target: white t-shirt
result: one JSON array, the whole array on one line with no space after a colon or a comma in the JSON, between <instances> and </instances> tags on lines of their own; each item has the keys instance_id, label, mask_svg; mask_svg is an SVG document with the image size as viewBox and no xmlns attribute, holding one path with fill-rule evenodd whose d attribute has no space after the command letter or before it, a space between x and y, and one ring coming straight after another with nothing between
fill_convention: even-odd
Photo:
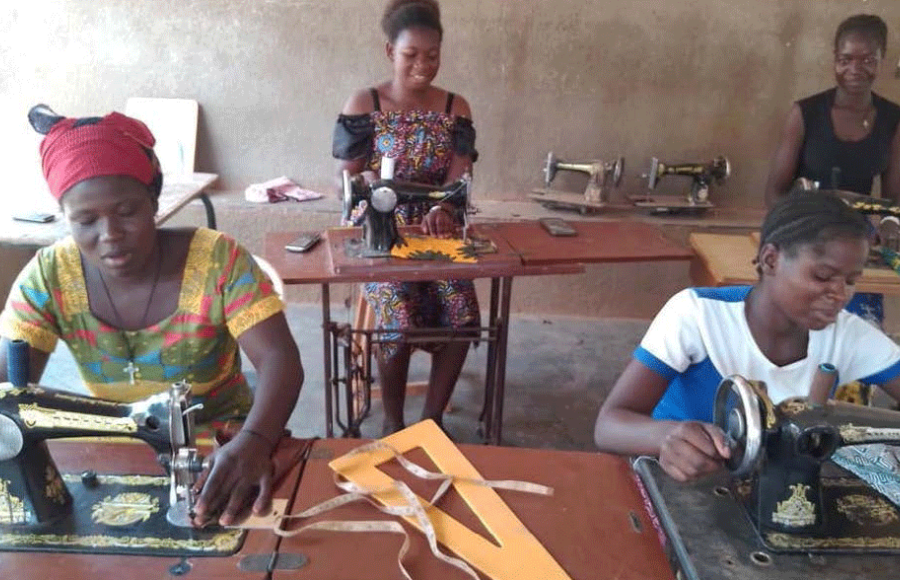
<instances>
[{"instance_id":1,"label":"white t-shirt","mask_svg":"<svg viewBox=\"0 0 900 580\"><path fill-rule=\"evenodd\" d=\"M810 331L806 358L781 367L774 364L762 353L752 336L745 315L745 300L753 286L686 289L673 296L656 316L641 343L634 353L635 358L671 382L654 410L653 417L659 419L712 421L715 393L723 377L738 374L750 380L765 381L770 398L776 403L793 396L806 396L819 363L831 363L838 370L838 384L858 380L872 384L882 384L900 375L900 347L876 328L856 315L842 311L834 323L821 330Z\"/></svg>"}]
</instances>

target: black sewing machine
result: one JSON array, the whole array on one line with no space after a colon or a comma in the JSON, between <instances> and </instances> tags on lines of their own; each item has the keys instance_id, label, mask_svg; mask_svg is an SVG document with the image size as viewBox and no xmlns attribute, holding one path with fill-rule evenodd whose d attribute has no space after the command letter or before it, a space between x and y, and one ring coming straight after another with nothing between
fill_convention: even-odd
<instances>
[{"instance_id":1,"label":"black sewing machine","mask_svg":"<svg viewBox=\"0 0 900 580\"><path fill-rule=\"evenodd\" d=\"M774 404L767 396L764 384L733 376L721 381L715 403L715 423L725 431L730 441L731 458L727 462L728 474L719 473L695 482L680 485L665 474L654 459L640 458L634 463L670 541L673 560L686 578L739 578L772 580L813 576L820 579L895 578L900 570L900 509L860 479L829 461L839 447L873 443L900 444L900 413L831 401L821 405L797 397Z\"/></svg>"},{"instance_id":2,"label":"black sewing machine","mask_svg":"<svg viewBox=\"0 0 900 580\"><path fill-rule=\"evenodd\" d=\"M549 152L543 169L545 189L533 192L529 197L547 207L564 207L576 209L584 213L593 210L603 209L610 201L610 188L617 187L621 182L624 170L624 157L619 157L610 161L595 160L574 162L562 160L556 157L553 152ZM584 173L588 175L588 182L582 196L566 192L550 190L550 185L560 171L567 171Z\"/></svg>"},{"instance_id":3,"label":"black sewing machine","mask_svg":"<svg viewBox=\"0 0 900 580\"><path fill-rule=\"evenodd\" d=\"M190 386L185 383L174 383L168 391L128 405L27 384L27 343L13 342L9 353L10 382L0 384L0 550L85 551L171 555L231 553L239 548L243 538L242 531L217 528L199 530L191 529L191 515L195 499L192 488L205 465L195 446L192 414L203 405L189 406ZM82 474L60 474L48 449L46 440L78 437L127 437L142 440L151 447L168 476L102 475L92 472L88 464Z\"/></svg>"},{"instance_id":4,"label":"black sewing machine","mask_svg":"<svg viewBox=\"0 0 900 580\"><path fill-rule=\"evenodd\" d=\"M709 199L709 190L712 183L722 184L730 175L731 169L730 163L725 156L718 156L708 163L698 163L665 164L655 157L652 160L649 172L642 176L648 179L648 194L644 196L630 196L631 200L636 206L649 209L658 213L703 213L713 205ZM691 177L692 182L691 187L682 199L666 196L654 196L650 194L657 186L665 175L675 175Z\"/></svg>"},{"instance_id":5,"label":"black sewing machine","mask_svg":"<svg viewBox=\"0 0 900 580\"><path fill-rule=\"evenodd\" d=\"M470 189L470 179L464 178L442 187L387 179L382 179L367 184L361 175L351 176L345 169L343 176L342 218L345 223L350 221L352 210L364 201L363 236L361 240L348 240L347 255L368 258L389 256L391 248L395 246L400 238L394 218L394 210L400 203L422 203L433 206L439 204L449 204L463 221L463 238L467 236L467 214L469 209Z\"/></svg>"}]
</instances>

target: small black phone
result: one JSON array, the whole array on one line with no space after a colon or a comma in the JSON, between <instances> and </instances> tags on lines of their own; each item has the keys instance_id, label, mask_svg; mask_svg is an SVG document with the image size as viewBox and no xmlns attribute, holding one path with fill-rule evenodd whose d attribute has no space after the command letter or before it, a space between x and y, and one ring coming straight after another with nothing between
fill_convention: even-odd
<instances>
[{"instance_id":1,"label":"small black phone","mask_svg":"<svg viewBox=\"0 0 900 580\"><path fill-rule=\"evenodd\" d=\"M50 213L33 212L31 213L27 213L14 215L12 219L19 221L38 223L47 223L55 221L55 215Z\"/></svg>"},{"instance_id":2,"label":"small black phone","mask_svg":"<svg viewBox=\"0 0 900 580\"><path fill-rule=\"evenodd\" d=\"M285 246L286 250L291 252L302 253L311 249L321 238L321 232L303 232L294 240Z\"/></svg>"},{"instance_id":3,"label":"small black phone","mask_svg":"<svg viewBox=\"0 0 900 580\"><path fill-rule=\"evenodd\" d=\"M573 236L577 235L576 230L567 222L560 218L542 218L538 220L548 233L553 236Z\"/></svg>"}]
</instances>

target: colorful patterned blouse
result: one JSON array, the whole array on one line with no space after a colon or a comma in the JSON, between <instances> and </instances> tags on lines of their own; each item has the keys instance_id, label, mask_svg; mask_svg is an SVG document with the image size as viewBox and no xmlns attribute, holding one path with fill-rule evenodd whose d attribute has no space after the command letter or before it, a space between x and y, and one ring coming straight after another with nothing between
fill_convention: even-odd
<instances>
[{"instance_id":1,"label":"colorful patterned blouse","mask_svg":"<svg viewBox=\"0 0 900 580\"><path fill-rule=\"evenodd\" d=\"M254 325L283 310L283 305L267 276L261 271L248 252L232 239L221 233L202 228L194 233L187 256L177 308L171 316L142 330L121 331L97 319L90 310L79 251L71 236L39 251L17 278L0 318L0 335L10 339L24 339L34 348L51 353L60 337L69 346L87 388L95 396L116 401L131 402L168 389L171 383L184 380L191 384L196 401L205 404L197 419L201 421L246 413L252 402L252 395L241 369L241 362L236 338Z\"/></svg>"}]
</instances>

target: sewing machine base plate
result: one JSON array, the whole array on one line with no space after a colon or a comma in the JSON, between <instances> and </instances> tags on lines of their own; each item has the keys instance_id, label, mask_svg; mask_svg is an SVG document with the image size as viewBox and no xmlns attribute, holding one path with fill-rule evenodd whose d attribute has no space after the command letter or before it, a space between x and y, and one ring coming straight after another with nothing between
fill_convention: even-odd
<instances>
[{"instance_id":1,"label":"sewing machine base plate","mask_svg":"<svg viewBox=\"0 0 900 580\"><path fill-rule=\"evenodd\" d=\"M242 546L246 532L239 529L223 529L217 526L201 529L173 527L166 520L169 489L169 477L136 475L97 475L97 484L91 487L86 486L79 475L64 474L63 478L73 499L74 508L72 514L60 520L41 525L12 525L8 523L16 514L6 507L14 504L14 497L0 498L0 551L32 551L189 557L206 556L226 556L236 553Z\"/></svg>"},{"instance_id":2,"label":"sewing machine base plate","mask_svg":"<svg viewBox=\"0 0 900 580\"><path fill-rule=\"evenodd\" d=\"M709 202L697 202L693 203L681 197L673 196L630 196L629 199L636 207L648 210L654 214L685 215L701 215L714 206Z\"/></svg>"},{"instance_id":3,"label":"sewing machine base plate","mask_svg":"<svg viewBox=\"0 0 900 580\"><path fill-rule=\"evenodd\" d=\"M529 194L529 198L540 203L545 207L549 209L566 209L579 211L583 214L599 212L609 208L609 204L604 202L593 202L588 200L582 195L566 192L550 190L535 190L534 193Z\"/></svg>"},{"instance_id":4,"label":"sewing machine base plate","mask_svg":"<svg viewBox=\"0 0 900 580\"><path fill-rule=\"evenodd\" d=\"M357 238L353 238L344 240L344 251L346 256L357 259L362 258L383 258L390 257L390 250L384 251L370 249L366 247L364 240Z\"/></svg>"},{"instance_id":5,"label":"sewing machine base plate","mask_svg":"<svg viewBox=\"0 0 900 580\"><path fill-rule=\"evenodd\" d=\"M655 459L639 458L635 463L635 469L644 486L666 536L666 549L673 567L687 580L795 580L799 578L815 578L819 580L873 580L900 576L900 557L873 550L851 553L788 553L771 551L761 540L740 502L735 500L729 487L729 475L723 471L694 482L680 483L666 475ZM847 473L829 462L823 472L827 476L841 476Z\"/></svg>"}]
</instances>

